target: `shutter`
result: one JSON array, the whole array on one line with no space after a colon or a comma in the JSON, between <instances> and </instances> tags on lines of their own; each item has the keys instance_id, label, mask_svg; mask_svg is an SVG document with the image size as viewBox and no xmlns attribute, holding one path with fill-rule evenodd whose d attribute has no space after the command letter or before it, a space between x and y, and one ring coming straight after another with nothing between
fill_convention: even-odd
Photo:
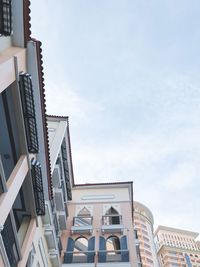
<instances>
[{"instance_id":1,"label":"shutter","mask_svg":"<svg viewBox=\"0 0 200 267\"><path fill-rule=\"evenodd\" d=\"M105 249L106 251L106 241L104 237L100 236L99 239L99 262L106 262L106 254Z\"/></svg>"},{"instance_id":2,"label":"shutter","mask_svg":"<svg viewBox=\"0 0 200 267\"><path fill-rule=\"evenodd\" d=\"M72 263L73 258L73 254L74 248L75 243L73 239L69 237L68 239L67 250L64 256L64 263Z\"/></svg>"},{"instance_id":3,"label":"shutter","mask_svg":"<svg viewBox=\"0 0 200 267\"><path fill-rule=\"evenodd\" d=\"M129 253L127 245L127 236L122 236L120 240L120 246L122 251L121 252L121 261L124 262L128 262L129 260Z\"/></svg>"},{"instance_id":4,"label":"shutter","mask_svg":"<svg viewBox=\"0 0 200 267\"><path fill-rule=\"evenodd\" d=\"M88 242L88 252L89 250L87 257L87 261L88 263L92 263L94 262L94 258L95 252L94 253L95 245L95 237L91 237Z\"/></svg>"}]
</instances>

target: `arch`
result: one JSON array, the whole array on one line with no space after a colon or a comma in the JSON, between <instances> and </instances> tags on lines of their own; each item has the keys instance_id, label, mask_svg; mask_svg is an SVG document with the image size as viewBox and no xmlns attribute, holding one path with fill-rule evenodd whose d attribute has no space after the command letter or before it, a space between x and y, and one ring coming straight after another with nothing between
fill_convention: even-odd
<instances>
[{"instance_id":1,"label":"arch","mask_svg":"<svg viewBox=\"0 0 200 267\"><path fill-rule=\"evenodd\" d=\"M106 239L106 250L109 251L117 251L121 249L120 242L120 241L119 237L118 237L114 235L110 236Z\"/></svg>"},{"instance_id":2,"label":"arch","mask_svg":"<svg viewBox=\"0 0 200 267\"><path fill-rule=\"evenodd\" d=\"M87 251L88 249L88 240L87 238L83 236L81 236L77 237L74 241L74 251L77 252Z\"/></svg>"},{"instance_id":3,"label":"arch","mask_svg":"<svg viewBox=\"0 0 200 267\"><path fill-rule=\"evenodd\" d=\"M120 218L119 213L116 209L111 206L106 212L105 215L104 224L113 225L120 224Z\"/></svg>"},{"instance_id":4,"label":"arch","mask_svg":"<svg viewBox=\"0 0 200 267\"><path fill-rule=\"evenodd\" d=\"M77 216L83 217L87 217L91 216L91 214L89 210L85 207L84 207L78 212Z\"/></svg>"},{"instance_id":5,"label":"arch","mask_svg":"<svg viewBox=\"0 0 200 267\"><path fill-rule=\"evenodd\" d=\"M116 209L111 206L106 212L105 215L118 215L119 213Z\"/></svg>"}]
</instances>

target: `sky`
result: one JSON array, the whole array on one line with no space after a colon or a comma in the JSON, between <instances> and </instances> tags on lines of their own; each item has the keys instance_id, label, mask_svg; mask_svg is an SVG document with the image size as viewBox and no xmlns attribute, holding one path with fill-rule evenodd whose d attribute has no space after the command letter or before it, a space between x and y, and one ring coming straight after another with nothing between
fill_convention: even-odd
<instances>
[{"instance_id":1,"label":"sky","mask_svg":"<svg viewBox=\"0 0 200 267\"><path fill-rule=\"evenodd\" d=\"M52 0L33 0L31 6L32 36L42 41L45 77L45 84L48 114L69 116L74 171L76 183L134 181L134 199L143 203L151 210L154 216L155 225L165 225L200 232L200 188L200 73L200 21L199 14L200 0L60 0L56 2Z\"/></svg>"}]
</instances>

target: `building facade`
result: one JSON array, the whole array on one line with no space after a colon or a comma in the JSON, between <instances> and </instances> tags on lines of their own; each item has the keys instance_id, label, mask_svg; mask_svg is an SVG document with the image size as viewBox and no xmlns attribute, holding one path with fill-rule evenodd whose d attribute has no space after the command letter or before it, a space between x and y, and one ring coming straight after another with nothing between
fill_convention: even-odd
<instances>
[{"instance_id":1,"label":"building facade","mask_svg":"<svg viewBox=\"0 0 200 267\"><path fill-rule=\"evenodd\" d=\"M120 267L137 266L137 262L133 224L133 202L132 183L130 182L125 183L95 184L75 185L72 190L72 201L68 204L69 216L67 226L67 230L64 230L61 237L63 250L62 261L64 267L69 265L74 267L79 266L118 266Z\"/></svg>"},{"instance_id":2,"label":"building facade","mask_svg":"<svg viewBox=\"0 0 200 267\"><path fill-rule=\"evenodd\" d=\"M159 260L160 266L173 267L200 267L200 250L198 244L195 239L198 237L198 233L164 226L159 226L155 232L155 236L157 251L158 258Z\"/></svg>"},{"instance_id":3,"label":"building facade","mask_svg":"<svg viewBox=\"0 0 200 267\"><path fill-rule=\"evenodd\" d=\"M50 153L55 144L53 140L49 145L48 136L48 129L45 104L44 85L41 42L31 38L30 25L30 2L26 0L0 1L0 123L1 127L0 134L0 267L56 267L61 266L60 256L62 251L60 239L61 231L66 228L67 212L67 202L70 197L70 181L72 166L70 159L68 120L63 119L65 126L61 135L56 140L60 139L60 145L56 144L56 150L50 158ZM59 165L64 171L60 182L56 183L55 173Z\"/></svg>"},{"instance_id":4,"label":"building facade","mask_svg":"<svg viewBox=\"0 0 200 267\"><path fill-rule=\"evenodd\" d=\"M154 232L153 227L154 221L152 213L146 206L138 202L134 201L134 227L137 233L137 237L139 242L139 247L140 257L141 263L143 267L149 267L153 266L154 267L159 267L158 263L155 244L154 241Z\"/></svg>"}]
</instances>

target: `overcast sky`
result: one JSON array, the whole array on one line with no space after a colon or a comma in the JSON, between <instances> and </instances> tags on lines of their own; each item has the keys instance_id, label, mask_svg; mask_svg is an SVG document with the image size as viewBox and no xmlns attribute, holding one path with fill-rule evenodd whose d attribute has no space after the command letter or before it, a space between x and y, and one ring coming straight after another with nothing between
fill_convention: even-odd
<instances>
[{"instance_id":1,"label":"overcast sky","mask_svg":"<svg viewBox=\"0 0 200 267\"><path fill-rule=\"evenodd\" d=\"M93 182L134 181L134 199L141 202L149 207L153 213L156 227L159 224L183 228L200 232L200 96L200 0L58 0L34 0L31 7L32 11L32 36L42 41L43 47L45 78L48 114L68 115L70 119L70 124L73 160L75 179L77 183Z\"/></svg>"}]
</instances>

